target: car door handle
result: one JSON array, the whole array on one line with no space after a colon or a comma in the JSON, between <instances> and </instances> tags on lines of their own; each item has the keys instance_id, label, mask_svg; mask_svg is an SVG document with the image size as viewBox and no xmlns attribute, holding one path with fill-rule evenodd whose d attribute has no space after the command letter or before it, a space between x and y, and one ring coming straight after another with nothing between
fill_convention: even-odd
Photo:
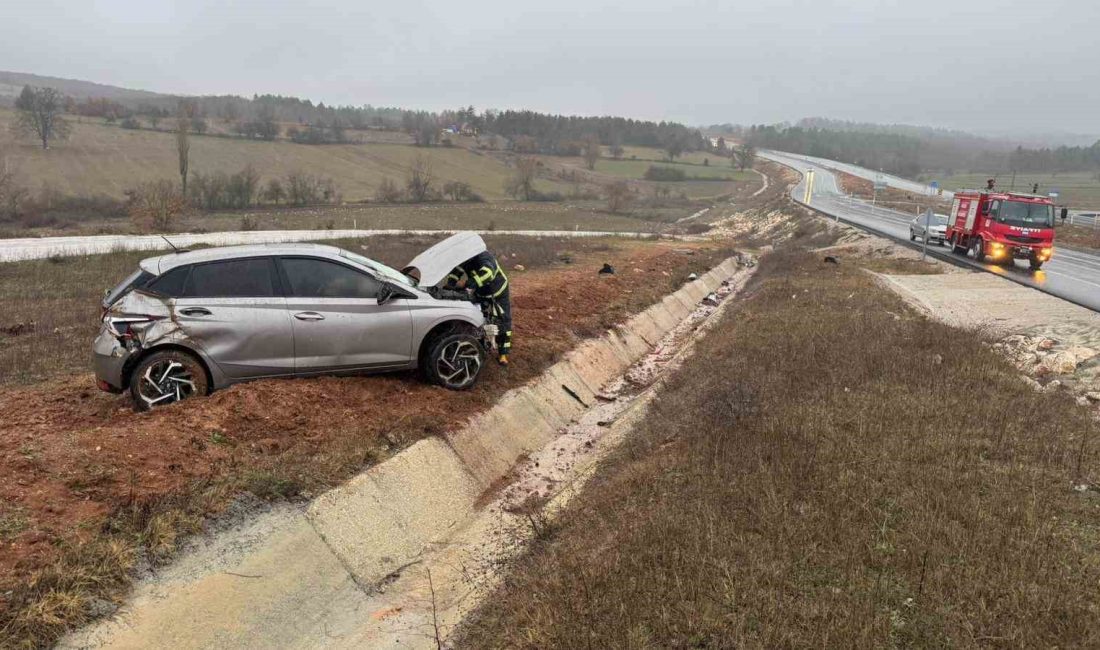
<instances>
[{"instance_id":1,"label":"car door handle","mask_svg":"<svg viewBox=\"0 0 1100 650\"><path fill-rule=\"evenodd\" d=\"M315 321L324 320L324 316L316 312L302 312L294 314L294 317L300 320L307 321Z\"/></svg>"},{"instance_id":2,"label":"car door handle","mask_svg":"<svg viewBox=\"0 0 1100 650\"><path fill-rule=\"evenodd\" d=\"M181 314L188 316L207 316L212 315L212 312L207 309L199 307L193 307L189 308L185 308L181 310Z\"/></svg>"}]
</instances>

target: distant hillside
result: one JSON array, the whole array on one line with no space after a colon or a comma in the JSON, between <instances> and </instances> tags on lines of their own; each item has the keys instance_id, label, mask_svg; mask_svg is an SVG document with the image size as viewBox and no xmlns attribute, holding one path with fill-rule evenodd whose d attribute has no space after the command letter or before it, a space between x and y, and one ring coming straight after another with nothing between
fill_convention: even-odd
<instances>
[{"instance_id":1,"label":"distant hillside","mask_svg":"<svg viewBox=\"0 0 1100 650\"><path fill-rule=\"evenodd\" d=\"M76 99L106 99L122 102L134 102L147 101L169 97L167 95L146 91L129 89L86 81L53 77L19 72L0 71L0 104L11 105L25 85L52 87Z\"/></svg>"}]
</instances>

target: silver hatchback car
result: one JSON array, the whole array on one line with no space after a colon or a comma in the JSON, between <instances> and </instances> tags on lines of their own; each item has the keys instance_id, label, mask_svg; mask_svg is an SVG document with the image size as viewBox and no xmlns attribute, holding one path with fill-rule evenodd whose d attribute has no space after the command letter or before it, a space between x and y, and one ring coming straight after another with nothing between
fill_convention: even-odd
<instances>
[{"instance_id":1,"label":"silver hatchback car","mask_svg":"<svg viewBox=\"0 0 1100 650\"><path fill-rule=\"evenodd\" d=\"M949 219L946 215L936 213L929 219L923 214L916 217L909 223L909 235L910 241L915 241L918 239L926 239L930 242L935 242L940 245L944 243L946 235L946 230Z\"/></svg>"},{"instance_id":2,"label":"silver hatchback car","mask_svg":"<svg viewBox=\"0 0 1100 650\"><path fill-rule=\"evenodd\" d=\"M258 378L420 369L429 380L451 389L467 389L477 381L490 342L482 309L465 294L436 287L450 270L485 246L475 233L459 233L418 256L403 273L360 255L330 246L310 244L251 245L205 249L150 258L105 296L101 329L94 343L94 365L98 387L115 394L129 390L138 410L175 402L239 382Z\"/></svg>"}]
</instances>

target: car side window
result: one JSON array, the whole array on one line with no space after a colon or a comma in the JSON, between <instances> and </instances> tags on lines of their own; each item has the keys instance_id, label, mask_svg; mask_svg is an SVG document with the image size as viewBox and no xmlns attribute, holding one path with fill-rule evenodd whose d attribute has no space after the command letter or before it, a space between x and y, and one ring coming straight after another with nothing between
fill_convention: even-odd
<instances>
[{"instance_id":1,"label":"car side window","mask_svg":"<svg viewBox=\"0 0 1100 650\"><path fill-rule=\"evenodd\" d=\"M293 257L280 260L292 295L297 297L354 298L377 298L381 284L378 280L365 273L341 264L316 258Z\"/></svg>"},{"instance_id":2,"label":"car side window","mask_svg":"<svg viewBox=\"0 0 1100 650\"><path fill-rule=\"evenodd\" d=\"M221 261L194 265L187 281L183 296L188 297L271 297L276 295L273 273L273 261L269 258L250 258Z\"/></svg>"},{"instance_id":3,"label":"car side window","mask_svg":"<svg viewBox=\"0 0 1100 650\"><path fill-rule=\"evenodd\" d=\"M182 266L171 270L150 282L145 288L160 295L173 298L182 296L184 292L185 284L192 266Z\"/></svg>"}]
</instances>

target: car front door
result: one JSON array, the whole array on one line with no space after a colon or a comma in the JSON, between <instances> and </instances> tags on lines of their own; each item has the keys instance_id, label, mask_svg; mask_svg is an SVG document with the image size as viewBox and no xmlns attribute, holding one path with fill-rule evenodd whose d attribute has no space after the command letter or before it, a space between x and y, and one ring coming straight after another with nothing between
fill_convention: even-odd
<instances>
[{"instance_id":1,"label":"car front door","mask_svg":"<svg viewBox=\"0 0 1100 650\"><path fill-rule=\"evenodd\" d=\"M379 369L405 367L413 362L411 317L407 299L397 298L378 305L378 295L383 283L363 270L333 260L304 256L286 256L279 259L281 276L287 288L287 306L294 328L296 372L305 373L333 370Z\"/></svg>"},{"instance_id":2,"label":"car front door","mask_svg":"<svg viewBox=\"0 0 1100 650\"><path fill-rule=\"evenodd\" d=\"M290 374L294 371L293 328L277 275L274 259L270 257L252 257L193 264L174 305L174 318L184 332L228 377L245 378Z\"/></svg>"}]
</instances>

